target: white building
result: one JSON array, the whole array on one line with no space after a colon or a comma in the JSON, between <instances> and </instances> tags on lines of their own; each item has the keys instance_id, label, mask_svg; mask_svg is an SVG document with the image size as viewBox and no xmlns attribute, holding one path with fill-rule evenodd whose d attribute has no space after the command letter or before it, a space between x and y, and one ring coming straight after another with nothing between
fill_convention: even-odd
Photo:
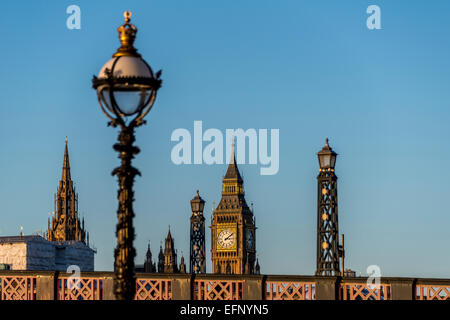
<instances>
[{"instance_id":1,"label":"white building","mask_svg":"<svg viewBox=\"0 0 450 320\"><path fill-rule=\"evenodd\" d=\"M8 265L11 270L32 270L36 271L41 270L64 271L71 265L78 265L81 271L94 271L94 257L95 251L80 241L49 241L38 235L33 235L23 236L0 237L0 264Z\"/></svg>"}]
</instances>

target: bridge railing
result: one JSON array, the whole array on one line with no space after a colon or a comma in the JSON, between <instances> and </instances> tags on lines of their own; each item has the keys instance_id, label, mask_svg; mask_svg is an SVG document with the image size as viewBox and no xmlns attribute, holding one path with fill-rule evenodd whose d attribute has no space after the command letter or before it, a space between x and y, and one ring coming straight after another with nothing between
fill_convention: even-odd
<instances>
[{"instance_id":1,"label":"bridge railing","mask_svg":"<svg viewBox=\"0 0 450 320\"><path fill-rule=\"evenodd\" d=\"M416 300L450 300L450 279L417 279L416 286L415 285L416 291Z\"/></svg>"},{"instance_id":2,"label":"bridge railing","mask_svg":"<svg viewBox=\"0 0 450 320\"><path fill-rule=\"evenodd\" d=\"M391 280L384 278L385 279L380 279L379 283L372 281L367 281L367 278L358 278L348 278L342 279L339 285L339 300L392 300L392 278ZM395 278L393 281L395 282Z\"/></svg>"},{"instance_id":3,"label":"bridge railing","mask_svg":"<svg viewBox=\"0 0 450 320\"><path fill-rule=\"evenodd\" d=\"M0 300L36 300L36 277L32 274L25 274L19 273L17 274L12 274L0 275Z\"/></svg>"},{"instance_id":4,"label":"bridge railing","mask_svg":"<svg viewBox=\"0 0 450 320\"><path fill-rule=\"evenodd\" d=\"M416 300L450 300L450 279L397 278L381 277L379 284L368 282L366 277L335 277L280 275L246 275L186 274L136 273L136 300ZM35 271L0 271L0 300L114 300L113 285L114 274L110 272L82 272L78 278L63 272Z\"/></svg>"},{"instance_id":5,"label":"bridge railing","mask_svg":"<svg viewBox=\"0 0 450 320\"><path fill-rule=\"evenodd\" d=\"M316 300L316 282L317 278L312 276L266 276L263 289L264 291L264 300Z\"/></svg>"},{"instance_id":6,"label":"bridge railing","mask_svg":"<svg viewBox=\"0 0 450 320\"><path fill-rule=\"evenodd\" d=\"M103 288L102 289L104 279L98 277L92 276L84 276L79 278L71 276L61 275L56 279L57 287L57 293L56 298L59 300L102 300Z\"/></svg>"}]
</instances>

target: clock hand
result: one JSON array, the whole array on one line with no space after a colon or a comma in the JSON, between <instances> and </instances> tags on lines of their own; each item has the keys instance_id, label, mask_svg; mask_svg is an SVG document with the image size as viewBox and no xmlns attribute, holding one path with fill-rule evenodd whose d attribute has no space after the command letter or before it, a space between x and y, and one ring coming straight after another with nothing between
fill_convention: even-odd
<instances>
[{"instance_id":1,"label":"clock hand","mask_svg":"<svg viewBox=\"0 0 450 320\"><path fill-rule=\"evenodd\" d=\"M233 234L231 234L231 235L224 239L224 240L228 240L229 238L233 236Z\"/></svg>"}]
</instances>

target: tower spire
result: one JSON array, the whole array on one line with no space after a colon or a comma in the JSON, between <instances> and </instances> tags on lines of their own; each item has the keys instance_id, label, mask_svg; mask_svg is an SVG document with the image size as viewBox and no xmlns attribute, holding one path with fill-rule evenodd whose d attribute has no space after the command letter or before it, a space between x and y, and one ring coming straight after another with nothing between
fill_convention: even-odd
<instances>
[{"instance_id":1,"label":"tower spire","mask_svg":"<svg viewBox=\"0 0 450 320\"><path fill-rule=\"evenodd\" d=\"M170 230L170 226L167 238L165 240L165 246L163 255L164 271L164 272L169 273L174 273L178 272L177 259L177 254L174 245L174 240L171 235Z\"/></svg>"},{"instance_id":2,"label":"tower spire","mask_svg":"<svg viewBox=\"0 0 450 320\"><path fill-rule=\"evenodd\" d=\"M236 160L235 162L235 140L233 135L232 140L232 151L231 155L230 164L235 164Z\"/></svg>"},{"instance_id":3,"label":"tower spire","mask_svg":"<svg viewBox=\"0 0 450 320\"><path fill-rule=\"evenodd\" d=\"M84 219L80 220L80 217L78 213L78 197L75 191L74 184L71 179L68 148L68 140L66 136L65 141L64 159L63 162L61 179L58 186L54 201L55 211L54 217L50 217L49 229L47 233L47 240L52 241L80 241L86 244L86 237L87 233L85 231Z\"/></svg>"},{"instance_id":4,"label":"tower spire","mask_svg":"<svg viewBox=\"0 0 450 320\"><path fill-rule=\"evenodd\" d=\"M146 254L146 258L144 264L144 271L149 273L157 271L153 268L152 255L150 245L150 239L148 243L148 248Z\"/></svg>"},{"instance_id":5,"label":"tower spire","mask_svg":"<svg viewBox=\"0 0 450 320\"><path fill-rule=\"evenodd\" d=\"M62 173L62 179L60 180L64 181L71 180L70 169L69 157L68 150L68 139L66 135L65 140L65 147L63 164Z\"/></svg>"},{"instance_id":6,"label":"tower spire","mask_svg":"<svg viewBox=\"0 0 450 320\"><path fill-rule=\"evenodd\" d=\"M260 269L259 260L257 257L255 269L255 274L258 275L260 274Z\"/></svg>"},{"instance_id":7,"label":"tower spire","mask_svg":"<svg viewBox=\"0 0 450 320\"><path fill-rule=\"evenodd\" d=\"M243 180L238 169L235 156L235 146L234 137L233 135L232 142L232 149L230 161L228 166L227 171L224 177L224 180L233 179L233 180L237 180L238 183L242 184Z\"/></svg>"}]
</instances>

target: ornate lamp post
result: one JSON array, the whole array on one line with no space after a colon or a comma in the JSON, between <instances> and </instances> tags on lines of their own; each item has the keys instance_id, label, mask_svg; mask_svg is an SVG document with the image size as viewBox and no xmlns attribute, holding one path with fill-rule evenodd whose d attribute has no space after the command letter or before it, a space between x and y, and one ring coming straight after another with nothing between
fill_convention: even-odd
<instances>
[{"instance_id":1,"label":"ornate lamp post","mask_svg":"<svg viewBox=\"0 0 450 320\"><path fill-rule=\"evenodd\" d=\"M338 228L338 207L337 184L337 177L334 171L337 155L328 144L328 139L326 139L326 143L322 150L317 153L320 167L318 178L318 199L317 251L317 264L316 275L324 275L331 276L340 274L339 265L339 258L341 251L338 237L339 233Z\"/></svg>"},{"instance_id":2,"label":"ornate lamp post","mask_svg":"<svg viewBox=\"0 0 450 320\"><path fill-rule=\"evenodd\" d=\"M190 273L206 273L206 265L205 242L205 219L203 213L205 201L200 197L198 189L195 196L190 202L192 211L192 215L190 219L191 228L190 231Z\"/></svg>"},{"instance_id":3,"label":"ornate lamp post","mask_svg":"<svg viewBox=\"0 0 450 320\"><path fill-rule=\"evenodd\" d=\"M139 152L139 148L133 145L135 140L134 133L135 128L146 123L143 119L151 109L155 101L157 92L161 85L160 75L161 71L154 74L151 68L133 46L137 31L136 27L130 23L131 12L125 11L125 23L118 28L121 46L113 56L101 69L98 75L93 77L93 87L97 92L99 103L102 110L109 119L108 125L115 127L119 126L121 130L114 148L118 153L122 164L111 173L118 176L119 185L118 196L119 203L118 210L118 222L116 230L117 244L115 251L115 266L114 290L117 300L130 300L135 297L136 285L134 273L134 259L136 254L133 245L134 236L133 219L134 215L132 206L133 198L133 188L134 177L141 174L136 168L132 167L131 162L134 156Z\"/></svg>"}]
</instances>

